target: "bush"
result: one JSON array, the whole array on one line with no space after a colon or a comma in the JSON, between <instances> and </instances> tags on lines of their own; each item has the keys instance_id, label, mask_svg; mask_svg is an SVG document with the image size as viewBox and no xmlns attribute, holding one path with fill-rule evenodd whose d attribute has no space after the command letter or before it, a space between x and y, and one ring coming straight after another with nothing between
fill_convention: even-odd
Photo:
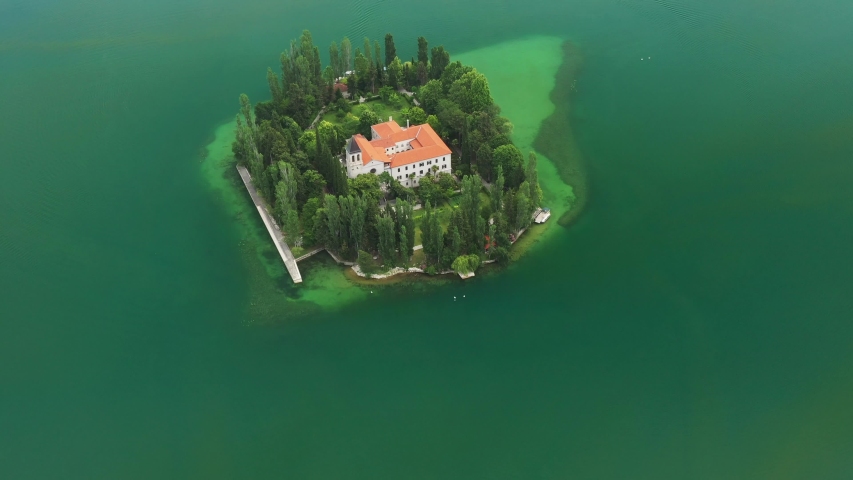
<instances>
[{"instance_id":1,"label":"bush","mask_svg":"<svg viewBox=\"0 0 853 480\"><path fill-rule=\"evenodd\" d=\"M376 266L371 255L363 250L359 250L357 262L362 272L369 278L372 273L375 273L376 269Z\"/></svg>"}]
</instances>

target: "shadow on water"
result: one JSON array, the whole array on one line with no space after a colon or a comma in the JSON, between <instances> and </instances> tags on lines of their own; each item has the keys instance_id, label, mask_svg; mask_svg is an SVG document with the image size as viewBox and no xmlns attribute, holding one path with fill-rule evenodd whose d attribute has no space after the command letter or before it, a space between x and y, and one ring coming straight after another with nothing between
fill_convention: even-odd
<instances>
[{"instance_id":1,"label":"shadow on water","mask_svg":"<svg viewBox=\"0 0 853 480\"><path fill-rule=\"evenodd\" d=\"M571 99L577 91L577 81L582 69L583 59L579 47L567 40L562 46L563 60L557 72L555 87L549 96L555 107L554 112L544 120L533 143L535 150L543 154L555 165L562 181L572 187L575 199L570 209L561 216L558 221L560 225L567 226L577 219L584 210L589 196L586 170L583 157L573 133L571 122Z\"/></svg>"}]
</instances>

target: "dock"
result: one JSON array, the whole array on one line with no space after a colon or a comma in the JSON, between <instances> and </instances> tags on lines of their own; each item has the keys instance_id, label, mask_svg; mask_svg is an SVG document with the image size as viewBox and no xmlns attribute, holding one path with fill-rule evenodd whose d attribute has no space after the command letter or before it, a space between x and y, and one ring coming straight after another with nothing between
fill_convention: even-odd
<instances>
[{"instance_id":1,"label":"dock","mask_svg":"<svg viewBox=\"0 0 853 480\"><path fill-rule=\"evenodd\" d=\"M273 241L294 283L302 283L302 278L297 266L297 262L285 240L281 231L263 200L254 187L251 176L245 167L238 165L237 169L245 186L251 197L265 226Z\"/></svg>"},{"instance_id":2,"label":"dock","mask_svg":"<svg viewBox=\"0 0 853 480\"><path fill-rule=\"evenodd\" d=\"M535 213L535 217L534 221L538 224L542 224L549 219L551 214L549 208L543 208L545 209L540 209Z\"/></svg>"}]
</instances>

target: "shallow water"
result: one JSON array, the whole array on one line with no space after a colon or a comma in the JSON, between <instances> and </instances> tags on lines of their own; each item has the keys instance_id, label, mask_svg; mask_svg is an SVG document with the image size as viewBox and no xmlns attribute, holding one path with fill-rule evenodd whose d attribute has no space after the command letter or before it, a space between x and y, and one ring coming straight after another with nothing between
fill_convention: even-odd
<instances>
[{"instance_id":1,"label":"shallow water","mask_svg":"<svg viewBox=\"0 0 853 480\"><path fill-rule=\"evenodd\" d=\"M393 28L401 55L413 56L418 33L486 70L522 145L534 143L529 121L551 112L546 95L504 97L525 62L544 59L563 39L573 40L585 57L568 118L588 169L588 208L567 230L556 225L510 269L460 281L369 290L353 286L324 258L309 261L304 288L294 288L258 242L266 233L229 190L230 179L214 173L220 126L234 116L241 91L257 100L266 96L265 68L275 67L284 44L307 27L322 48L341 35L381 37L389 26L412 21L410 5L365 0L348 4L244 2L12 2L0 5L0 316L0 475L4 478L794 478L848 479L853 473L853 324L853 257L848 253L853 235L853 153L851 4L844 2L672 1L566 2L437 2L418 10L422 28ZM524 41L545 41L519 56ZM537 92L554 81L542 74Z\"/></svg>"}]
</instances>

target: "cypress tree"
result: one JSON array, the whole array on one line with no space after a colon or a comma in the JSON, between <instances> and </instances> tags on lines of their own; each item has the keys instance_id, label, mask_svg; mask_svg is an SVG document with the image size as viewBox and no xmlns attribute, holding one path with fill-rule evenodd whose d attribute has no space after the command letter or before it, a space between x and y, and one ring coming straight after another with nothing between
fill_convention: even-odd
<instances>
[{"instance_id":1,"label":"cypress tree","mask_svg":"<svg viewBox=\"0 0 853 480\"><path fill-rule=\"evenodd\" d=\"M397 55L393 37L393 35L389 33L385 35L385 66L389 66Z\"/></svg>"}]
</instances>

